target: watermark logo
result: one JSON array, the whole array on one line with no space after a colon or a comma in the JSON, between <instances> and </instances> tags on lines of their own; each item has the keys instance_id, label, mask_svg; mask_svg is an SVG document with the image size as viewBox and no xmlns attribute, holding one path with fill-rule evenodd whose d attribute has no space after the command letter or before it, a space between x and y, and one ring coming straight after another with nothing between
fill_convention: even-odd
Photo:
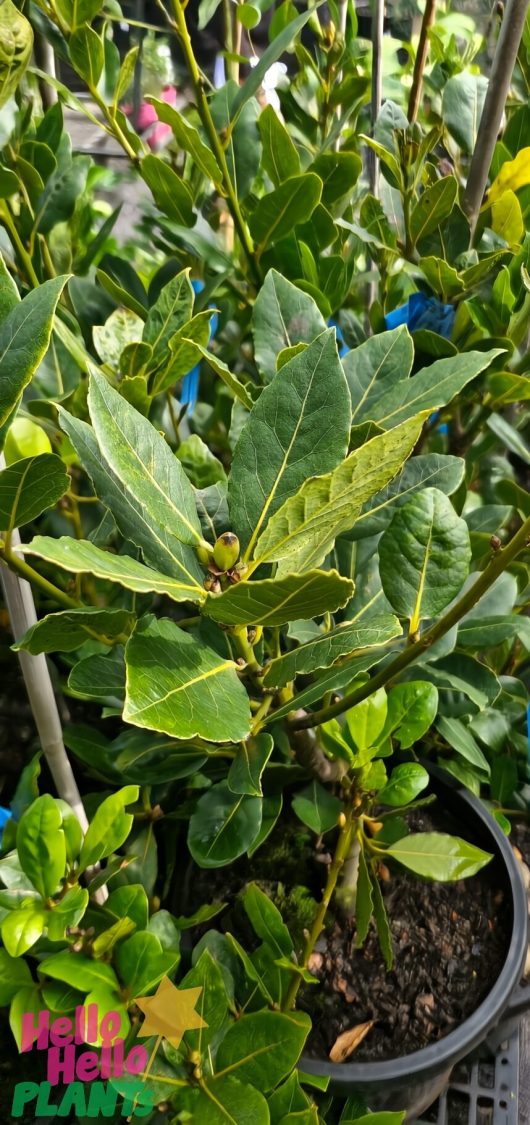
<instances>
[{"instance_id":1,"label":"watermark logo","mask_svg":"<svg viewBox=\"0 0 530 1125\"><path fill-rule=\"evenodd\" d=\"M73 1111L89 1118L107 1117L121 1109L121 1116L129 1120L151 1115L155 1102L147 1084L160 1046L164 1038L177 1049L185 1032L208 1026L196 1009L202 988L179 989L165 976L154 995L136 998L135 1002L145 1017L138 1037L156 1037L150 1056L145 1046L136 1044L126 1051L126 1042L122 1035L122 1016L116 1011L101 1013L96 1003L77 1006L73 1015L52 1018L50 1012L24 1013L22 1017L21 1052L46 1051L47 1081L38 1083L20 1081L15 1087L11 1112L13 1119L22 1116L30 1105L34 1105L35 1117L47 1116L68 1117ZM56 1101L58 1088L64 1088L60 1102Z\"/></svg>"}]
</instances>

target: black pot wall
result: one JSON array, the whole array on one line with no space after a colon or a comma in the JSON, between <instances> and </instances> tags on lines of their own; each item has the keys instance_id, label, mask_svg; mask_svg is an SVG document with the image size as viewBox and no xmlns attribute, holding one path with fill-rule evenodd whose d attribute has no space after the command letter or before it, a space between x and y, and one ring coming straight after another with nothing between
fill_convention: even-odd
<instances>
[{"instance_id":1,"label":"black pot wall","mask_svg":"<svg viewBox=\"0 0 530 1125\"><path fill-rule=\"evenodd\" d=\"M530 1005L530 988L523 998L520 990L514 995L520 980L528 945L528 904L520 870L509 842L480 800L475 797L442 771L424 762L431 775L431 791L435 792L442 806L462 825L461 836L494 854L490 868L494 879L504 891L506 908L511 918L511 936L505 965L494 987L479 1007L466 1021L440 1041L420 1051L392 1060L372 1062L335 1064L303 1056L299 1068L308 1074L329 1079L329 1091L344 1098L356 1093L363 1097L372 1110L409 1110L409 1121L433 1102L443 1087L452 1067L487 1039L493 1040L496 1029L504 1029ZM509 1008L513 996L513 1013Z\"/></svg>"}]
</instances>

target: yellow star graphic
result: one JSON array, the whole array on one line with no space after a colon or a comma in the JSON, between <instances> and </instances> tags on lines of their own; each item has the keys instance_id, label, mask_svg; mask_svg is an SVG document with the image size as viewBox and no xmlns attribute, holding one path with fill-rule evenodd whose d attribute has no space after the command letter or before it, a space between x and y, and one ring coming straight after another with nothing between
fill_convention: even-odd
<instances>
[{"instance_id":1,"label":"yellow star graphic","mask_svg":"<svg viewBox=\"0 0 530 1125\"><path fill-rule=\"evenodd\" d=\"M184 1035L189 1030L207 1027L207 1024L195 1009L197 1002L202 991L202 987L179 989L172 983L168 977L164 977L160 983L156 992L153 996L135 998L135 1002L146 1017L138 1034L142 1037L151 1036L163 1037L177 1049Z\"/></svg>"}]
</instances>

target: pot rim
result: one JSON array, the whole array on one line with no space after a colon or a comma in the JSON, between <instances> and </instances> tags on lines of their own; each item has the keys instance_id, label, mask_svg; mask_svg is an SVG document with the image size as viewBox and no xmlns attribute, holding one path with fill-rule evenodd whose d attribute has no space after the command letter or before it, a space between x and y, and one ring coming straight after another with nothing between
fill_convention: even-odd
<instances>
[{"instance_id":1,"label":"pot rim","mask_svg":"<svg viewBox=\"0 0 530 1125\"><path fill-rule=\"evenodd\" d=\"M511 937L504 966L493 987L475 1011L462 1023L443 1038L420 1050L391 1059L335 1064L327 1060L302 1055L299 1061L299 1069L310 1075L332 1079L335 1086L342 1084L349 1087L403 1080L404 1072L412 1079L425 1074L426 1070L439 1071L450 1067L484 1041L488 1032L498 1021L520 979L528 945L528 901L520 870L509 841L480 799L463 787L444 771L430 763L422 762L436 781L459 796L470 808L492 838L492 850L503 863L505 879L511 895L513 916Z\"/></svg>"}]
</instances>

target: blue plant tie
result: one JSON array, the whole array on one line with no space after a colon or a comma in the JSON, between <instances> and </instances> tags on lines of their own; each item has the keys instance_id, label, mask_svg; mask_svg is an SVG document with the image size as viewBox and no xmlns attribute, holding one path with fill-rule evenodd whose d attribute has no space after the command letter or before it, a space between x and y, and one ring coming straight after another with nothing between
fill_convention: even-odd
<instances>
[{"instance_id":1,"label":"blue plant tie","mask_svg":"<svg viewBox=\"0 0 530 1125\"><path fill-rule=\"evenodd\" d=\"M405 325L412 331L426 329L437 333L446 339L450 339L453 329L456 311L453 305L443 303L436 298L427 296L421 292L416 292L411 295L407 303L385 315L385 326L389 330Z\"/></svg>"},{"instance_id":2,"label":"blue plant tie","mask_svg":"<svg viewBox=\"0 0 530 1125\"><path fill-rule=\"evenodd\" d=\"M4 828L8 821L12 818L12 814L10 810L4 807L0 806L0 843L2 837Z\"/></svg>"},{"instance_id":3,"label":"blue plant tie","mask_svg":"<svg viewBox=\"0 0 530 1125\"><path fill-rule=\"evenodd\" d=\"M186 411L190 416L196 407L198 399L200 368L200 363L196 365L183 377L180 400L182 406L186 406ZM213 313L210 322L211 330L209 344L214 339L218 325L218 317L217 313ZM190 282L196 296L205 289L205 282L199 279L194 279Z\"/></svg>"},{"instance_id":4,"label":"blue plant tie","mask_svg":"<svg viewBox=\"0 0 530 1125\"><path fill-rule=\"evenodd\" d=\"M336 331L336 335L339 357L343 358L350 350L345 342L342 330L337 320L333 316L327 321L328 327L335 327Z\"/></svg>"}]
</instances>

